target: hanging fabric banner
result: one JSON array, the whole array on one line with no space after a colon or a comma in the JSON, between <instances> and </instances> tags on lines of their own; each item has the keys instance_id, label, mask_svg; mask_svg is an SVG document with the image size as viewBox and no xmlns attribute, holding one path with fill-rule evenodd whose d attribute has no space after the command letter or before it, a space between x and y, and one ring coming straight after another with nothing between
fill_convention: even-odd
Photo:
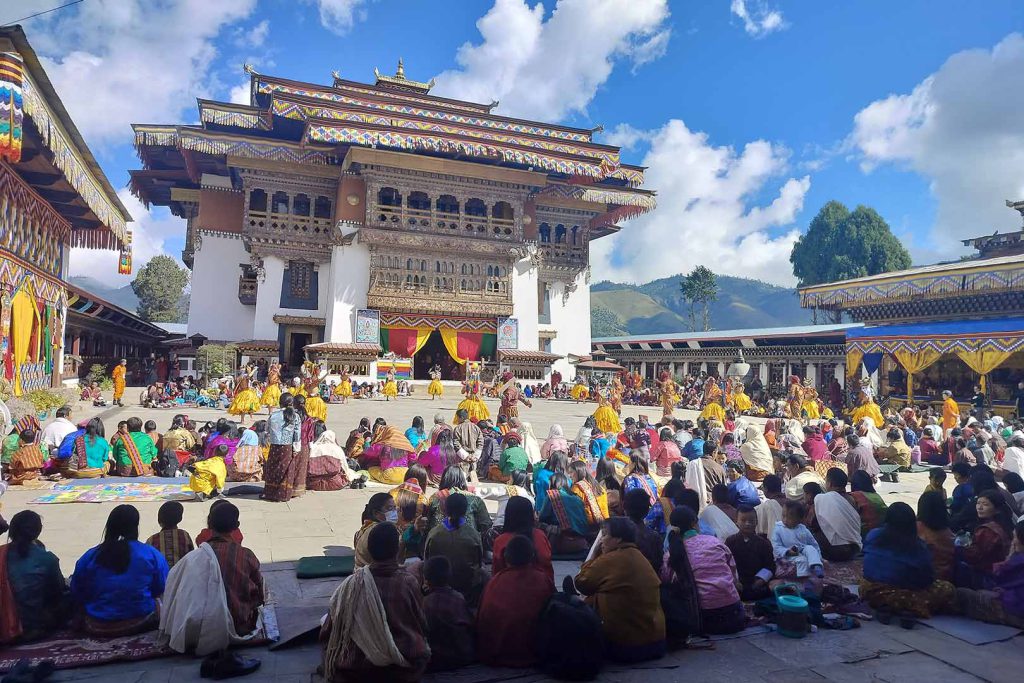
<instances>
[{"instance_id":1,"label":"hanging fabric banner","mask_svg":"<svg viewBox=\"0 0 1024 683\"><path fill-rule=\"evenodd\" d=\"M0 52L0 158L12 163L17 163L21 160L23 137L23 120L24 116L23 93L23 62L19 53L7 52Z\"/></svg>"},{"instance_id":2,"label":"hanging fabric banner","mask_svg":"<svg viewBox=\"0 0 1024 683\"><path fill-rule=\"evenodd\" d=\"M863 364L865 369L869 375L874 374L880 366L884 354L880 352L876 353L865 353L863 356Z\"/></svg>"},{"instance_id":3,"label":"hanging fabric banner","mask_svg":"<svg viewBox=\"0 0 1024 683\"><path fill-rule=\"evenodd\" d=\"M400 357L411 358L423 348L433 331L431 328L421 328L417 329L407 328L390 327L382 328L380 338L384 352L390 352Z\"/></svg>"},{"instance_id":4,"label":"hanging fabric banner","mask_svg":"<svg viewBox=\"0 0 1024 683\"><path fill-rule=\"evenodd\" d=\"M898 349L894 353L895 358L907 372L907 394L908 402L913 400L913 374L921 372L933 364L942 356L942 352L927 348L923 348L916 352L913 352L902 349Z\"/></svg>"},{"instance_id":5,"label":"hanging fabric banner","mask_svg":"<svg viewBox=\"0 0 1024 683\"><path fill-rule=\"evenodd\" d=\"M987 394L987 375L993 370L1000 366L1012 355L1013 351L987 350L978 350L974 351L958 351L956 355L972 370L980 375L980 381L982 392Z\"/></svg>"},{"instance_id":6,"label":"hanging fabric banner","mask_svg":"<svg viewBox=\"0 0 1024 683\"><path fill-rule=\"evenodd\" d=\"M848 348L846 356L846 377L855 379L859 376L861 363L864 355L862 351L852 348Z\"/></svg>"}]
</instances>

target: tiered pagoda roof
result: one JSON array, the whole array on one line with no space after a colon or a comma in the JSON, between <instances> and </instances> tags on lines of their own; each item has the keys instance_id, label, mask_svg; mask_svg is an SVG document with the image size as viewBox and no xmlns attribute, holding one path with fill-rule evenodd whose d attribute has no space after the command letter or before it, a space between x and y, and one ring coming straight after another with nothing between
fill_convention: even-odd
<instances>
[{"instance_id":1,"label":"tiered pagoda roof","mask_svg":"<svg viewBox=\"0 0 1024 683\"><path fill-rule=\"evenodd\" d=\"M511 118L491 113L497 103L479 104L430 95L432 84L406 80L402 63L394 76L377 75L374 85L342 79L336 72L331 86L318 85L263 75L246 66L251 78L250 102L247 106L199 99L200 125L134 125L136 147L145 168L131 173L133 191L145 202L176 207L171 188L199 188L203 173L225 175L227 156L307 164L342 165L350 147L381 148L546 173L549 182L536 191L604 205L608 224L654 209L654 192L642 189L645 168L621 163L619 147L595 143L592 136L598 129L583 129Z\"/></svg>"}]
</instances>

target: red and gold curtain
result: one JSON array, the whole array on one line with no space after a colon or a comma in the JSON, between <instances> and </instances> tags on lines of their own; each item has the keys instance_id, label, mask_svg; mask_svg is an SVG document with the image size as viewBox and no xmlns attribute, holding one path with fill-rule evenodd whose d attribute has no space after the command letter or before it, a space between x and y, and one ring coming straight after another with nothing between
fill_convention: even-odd
<instances>
[{"instance_id":1,"label":"red and gold curtain","mask_svg":"<svg viewBox=\"0 0 1024 683\"><path fill-rule=\"evenodd\" d=\"M468 361L478 361L485 357L493 359L496 352L496 334L483 332L455 330L449 327L441 327L440 332L447 351L457 363L464 364Z\"/></svg>"},{"instance_id":2,"label":"red and gold curtain","mask_svg":"<svg viewBox=\"0 0 1024 683\"><path fill-rule=\"evenodd\" d=\"M411 358L424 346L433 330L432 328L417 328L381 327L381 346L385 352L391 352L401 358Z\"/></svg>"}]
</instances>

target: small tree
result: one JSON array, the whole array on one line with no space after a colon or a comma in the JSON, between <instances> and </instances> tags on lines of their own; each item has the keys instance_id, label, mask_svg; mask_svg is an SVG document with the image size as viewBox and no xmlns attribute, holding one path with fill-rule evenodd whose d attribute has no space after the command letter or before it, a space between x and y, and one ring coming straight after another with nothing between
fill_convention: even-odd
<instances>
[{"instance_id":1,"label":"small tree","mask_svg":"<svg viewBox=\"0 0 1024 683\"><path fill-rule=\"evenodd\" d=\"M236 365L236 347L232 345L205 344L196 351L196 368L200 375L208 381L214 378L219 378L234 372Z\"/></svg>"},{"instance_id":2,"label":"small tree","mask_svg":"<svg viewBox=\"0 0 1024 683\"><path fill-rule=\"evenodd\" d=\"M710 303L717 300L718 288L717 277L711 270L702 265L696 267L680 281L680 288L684 298L689 304L689 314L691 330L697 331L697 306L700 305L702 309L702 331L707 331L711 329L710 320Z\"/></svg>"},{"instance_id":3,"label":"small tree","mask_svg":"<svg viewBox=\"0 0 1024 683\"><path fill-rule=\"evenodd\" d=\"M137 312L140 317L151 322L178 322L181 317L181 299L189 279L187 270L179 266L173 258L165 255L160 255L152 258L146 265L141 268L132 283L132 288L139 300Z\"/></svg>"}]
</instances>

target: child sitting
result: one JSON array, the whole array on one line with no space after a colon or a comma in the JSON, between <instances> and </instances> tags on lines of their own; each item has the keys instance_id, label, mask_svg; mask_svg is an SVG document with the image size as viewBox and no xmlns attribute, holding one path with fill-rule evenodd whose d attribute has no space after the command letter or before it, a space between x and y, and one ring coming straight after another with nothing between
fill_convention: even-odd
<instances>
[{"instance_id":1,"label":"child sitting","mask_svg":"<svg viewBox=\"0 0 1024 683\"><path fill-rule=\"evenodd\" d=\"M758 517L755 508L744 506L739 508L737 523L739 532L728 538L726 543L734 558L741 587L740 596L743 601L759 600L771 596L769 584L776 570L776 563L771 542L764 537L757 534Z\"/></svg>"},{"instance_id":2,"label":"child sitting","mask_svg":"<svg viewBox=\"0 0 1024 683\"><path fill-rule=\"evenodd\" d=\"M446 556L434 556L423 564L424 587L426 592L423 602L423 608L427 623L431 656L427 671L449 671L466 666L474 661L474 643L473 620L463 595L451 588L451 563Z\"/></svg>"},{"instance_id":3,"label":"child sitting","mask_svg":"<svg viewBox=\"0 0 1024 683\"><path fill-rule=\"evenodd\" d=\"M227 475L226 459L230 450L226 444L220 444L209 458L195 462L191 467L192 472L189 482L189 488L196 493L196 497L200 502L209 497L219 495L225 486Z\"/></svg>"},{"instance_id":4,"label":"child sitting","mask_svg":"<svg viewBox=\"0 0 1024 683\"><path fill-rule=\"evenodd\" d=\"M198 535L195 540L196 546L201 545L209 540L215 535L210 525L210 517L212 516L214 509L230 502L224 499L218 499L212 503L208 514L207 525ZM238 544L242 543L244 539L240 528L234 528L227 537L230 541Z\"/></svg>"},{"instance_id":5,"label":"child sitting","mask_svg":"<svg viewBox=\"0 0 1024 683\"><path fill-rule=\"evenodd\" d=\"M158 521L161 531L148 538L147 544L159 550L166 560L169 567L173 567L184 555L194 549L193 541L187 532L178 528L183 516L184 509L182 503L175 501L170 501L162 504L158 511Z\"/></svg>"},{"instance_id":6,"label":"child sitting","mask_svg":"<svg viewBox=\"0 0 1024 683\"><path fill-rule=\"evenodd\" d=\"M925 489L925 492L932 491L940 493L944 500L948 499L944 486L945 481L947 476L945 472L942 468L932 468L929 473L929 482Z\"/></svg>"},{"instance_id":7,"label":"child sitting","mask_svg":"<svg viewBox=\"0 0 1024 683\"><path fill-rule=\"evenodd\" d=\"M973 488L970 482L971 472L971 466L964 462L957 462L952 465L950 469L957 484L952 493L952 498L950 504L950 515L954 516L960 513L967 506L972 504L972 500L974 496Z\"/></svg>"},{"instance_id":8,"label":"child sitting","mask_svg":"<svg viewBox=\"0 0 1024 683\"><path fill-rule=\"evenodd\" d=\"M806 507L802 502L789 500L785 503L782 521L776 523L771 535L771 541L780 576L795 570L796 578L805 578L814 575L820 578L824 575L820 549L811 532L803 523L806 513Z\"/></svg>"}]
</instances>

